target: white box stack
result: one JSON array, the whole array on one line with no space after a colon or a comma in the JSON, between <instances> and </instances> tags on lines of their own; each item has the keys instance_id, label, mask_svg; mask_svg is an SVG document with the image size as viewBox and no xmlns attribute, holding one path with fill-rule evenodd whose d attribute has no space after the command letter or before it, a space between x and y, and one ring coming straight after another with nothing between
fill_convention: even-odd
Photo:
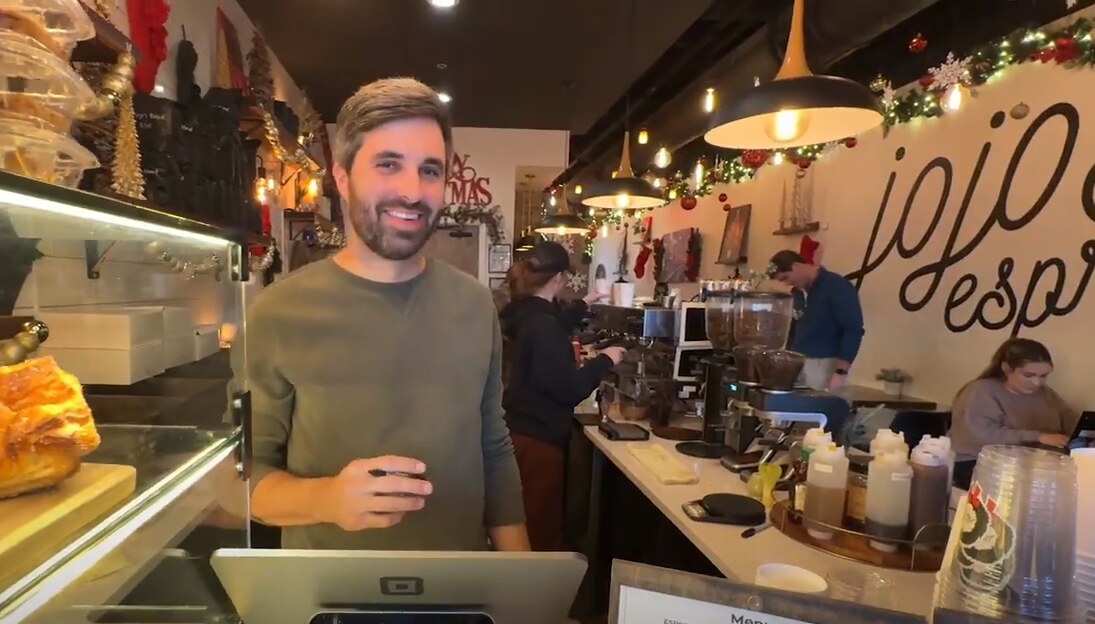
<instances>
[{"instance_id":1,"label":"white box stack","mask_svg":"<svg viewBox=\"0 0 1095 624\"><path fill-rule=\"evenodd\" d=\"M220 347L219 336L219 326L215 325L205 325L195 329L193 340L194 360L197 361L215 354L219 351Z\"/></svg>"},{"instance_id":2,"label":"white box stack","mask_svg":"<svg viewBox=\"0 0 1095 624\"><path fill-rule=\"evenodd\" d=\"M80 308L39 312L34 315L49 327L51 337L39 349L37 355L54 357L62 367L78 377L83 384L129 385L164 372L164 323L162 310L151 309L103 308Z\"/></svg>"},{"instance_id":3,"label":"white box stack","mask_svg":"<svg viewBox=\"0 0 1095 624\"><path fill-rule=\"evenodd\" d=\"M195 361L193 344L195 327L191 319L191 313L189 308L164 306L135 306L126 306L126 309L135 310L157 311L162 315L164 363L165 368L169 369Z\"/></svg>"}]
</instances>

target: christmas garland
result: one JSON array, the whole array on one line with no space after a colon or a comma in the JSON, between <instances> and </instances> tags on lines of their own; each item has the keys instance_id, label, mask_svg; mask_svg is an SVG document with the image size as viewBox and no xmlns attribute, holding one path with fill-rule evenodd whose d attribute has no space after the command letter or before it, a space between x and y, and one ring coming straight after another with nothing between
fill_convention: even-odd
<instances>
[{"instance_id":1,"label":"christmas garland","mask_svg":"<svg viewBox=\"0 0 1095 624\"><path fill-rule=\"evenodd\" d=\"M461 227L472 223L481 223L487 226L487 232L492 244L499 244L505 240L505 235L503 231L503 225L504 221L500 206L488 206L484 204L450 204L444 208L440 218L444 221L446 220Z\"/></svg>"}]
</instances>

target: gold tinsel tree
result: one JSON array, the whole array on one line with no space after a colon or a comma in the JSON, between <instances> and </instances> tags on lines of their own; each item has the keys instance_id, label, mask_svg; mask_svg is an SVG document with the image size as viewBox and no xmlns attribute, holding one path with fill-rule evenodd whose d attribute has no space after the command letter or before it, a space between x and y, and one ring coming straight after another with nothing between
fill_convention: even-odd
<instances>
[{"instance_id":1,"label":"gold tinsel tree","mask_svg":"<svg viewBox=\"0 0 1095 624\"><path fill-rule=\"evenodd\" d=\"M137 199L144 199L144 183L132 90L120 99L118 111L119 118L115 138L115 150L111 169L112 179L111 188L117 193Z\"/></svg>"},{"instance_id":2,"label":"gold tinsel tree","mask_svg":"<svg viewBox=\"0 0 1095 624\"><path fill-rule=\"evenodd\" d=\"M251 50L247 55L249 66L248 80L252 96L268 110L272 111L275 87L272 72L271 58L269 49L261 35L256 29L253 38L253 45Z\"/></svg>"}]
</instances>

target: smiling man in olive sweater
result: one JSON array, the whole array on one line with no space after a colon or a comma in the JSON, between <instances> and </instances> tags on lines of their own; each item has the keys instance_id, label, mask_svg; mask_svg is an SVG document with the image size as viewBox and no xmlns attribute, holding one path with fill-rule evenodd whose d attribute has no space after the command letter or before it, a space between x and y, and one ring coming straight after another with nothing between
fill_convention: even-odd
<instances>
[{"instance_id":1,"label":"smiling man in olive sweater","mask_svg":"<svg viewBox=\"0 0 1095 624\"><path fill-rule=\"evenodd\" d=\"M433 90L411 79L388 79L365 85L347 101L337 119L333 173L350 221L346 247L333 258L306 266L262 292L248 313L245 382L252 393L254 461L251 499L253 516L265 523L283 527L283 547L311 549L475 550L491 547L500 550L528 550L519 477L501 407L501 337L492 299L486 288L448 264L421 256L421 249L434 231L442 209L452 135L447 109Z\"/></svg>"}]
</instances>

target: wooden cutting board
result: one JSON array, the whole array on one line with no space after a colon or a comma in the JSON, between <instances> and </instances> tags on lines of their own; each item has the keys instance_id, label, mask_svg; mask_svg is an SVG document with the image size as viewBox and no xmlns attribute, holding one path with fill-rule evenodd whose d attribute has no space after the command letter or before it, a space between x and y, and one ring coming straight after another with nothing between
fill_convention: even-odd
<instances>
[{"instance_id":1,"label":"wooden cutting board","mask_svg":"<svg viewBox=\"0 0 1095 624\"><path fill-rule=\"evenodd\" d=\"M71 539L74 534L112 510L134 492L136 485L136 470L132 466L84 463L77 474L53 488L0 501L0 588L8 584L46 559Z\"/></svg>"}]
</instances>

